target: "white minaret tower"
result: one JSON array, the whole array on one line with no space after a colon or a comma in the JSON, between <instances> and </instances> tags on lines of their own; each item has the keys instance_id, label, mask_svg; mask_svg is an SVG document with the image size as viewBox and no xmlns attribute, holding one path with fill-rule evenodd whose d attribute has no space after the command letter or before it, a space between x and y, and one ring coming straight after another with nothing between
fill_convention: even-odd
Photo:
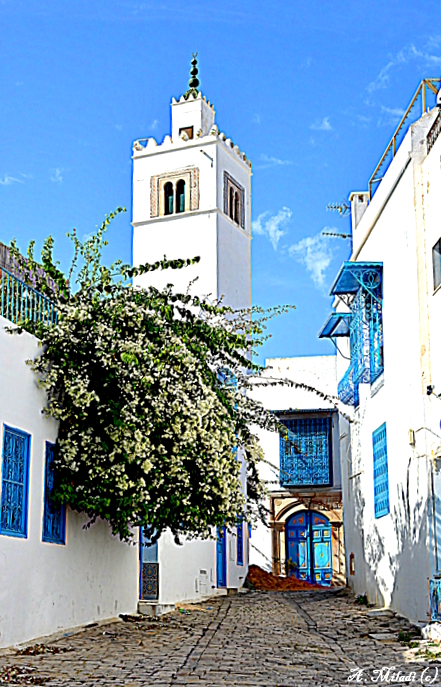
<instances>
[{"instance_id":1,"label":"white minaret tower","mask_svg":"<svg viewBox=\"0 0 441 687\"><path fill-rule=\"evenodd\" d=\"M251 220L251 164L245 155L216 125L214 108L198 90L199 82L196 55L193 55L189 90L177 101L172 98L172 132L159 145L154 138L136 140L133 147L133 266L162 260L165 254L168 259L201 257L200 263L180 270L156 271L134 279L135 284L141 286L153 285L160 288L171 282L177 292L186 292L189 282L198 277L190 293L214 300L223 296L223 302L235 308L249 307L251 303L251 264L250 260Z\"/></svg>"}]
</instances>

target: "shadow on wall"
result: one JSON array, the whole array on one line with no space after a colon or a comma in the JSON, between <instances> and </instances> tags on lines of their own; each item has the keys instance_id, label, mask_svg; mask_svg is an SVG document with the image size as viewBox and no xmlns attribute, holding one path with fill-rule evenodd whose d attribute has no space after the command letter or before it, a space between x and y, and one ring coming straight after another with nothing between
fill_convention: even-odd
<instances>
[{"instance_id":1,"label":"shadow on wall","mask_svg":"<svg viewBox=\"0 0 441 687\"><path fill-rule=\"evenodd\" d=\"M385 589L385 581L378 573L378 567L380 562L384 556L385 549L376 527L372 533L364 533L364 513L366 503L361 489L354 489L353 492L355 531L360 537L359 545L362 551L362 558L367 565L362 566L362 572L356 571L357 577L355 587L356 594L363 594L367 593L369 602L381 607L384 606L384 598L382 589Z\"/></svg>"},{"instance_id":2,"label":"shadow on wall","mask_svg":"<svg viewBox=\"0 0 441 687\"><path fill-rule=\"evenodd\" d=\"M429 505L426 498L427 486L425 475L421 478L420 472L425 471L427 464L424 460L408 460L406 484L397 485L397 499L391 494L391 502L396 504L385 518L375 519L373 514L365 513L366 504L361 489L353 489L353 500L355 532L360 534L361 542L365 564L365 588L361 590L363 583L362 572L357 570L354 585L356 594L367 592L368 601L378 606L388 606L415 622L429 619L428 580L430 573L429 551L427 546ZM367 531L363 531L365 522Z\"/></svg>"},{"instance_id":3,"label":"shadow on wall","mask_svg":"<svg viewBox=\"0 0 441 687\"><path fill-rule=\"evenodd\" d=\"M391 598L391 606L413 621L430 620L428 585L428 579L430 575L430 549L427 545L428 535L429 501L420 494L417 499L412 500L410 484L414 485L418 491L420 486L419 471L419 460L416 466L417 475L411 475L411 459L408 460L406 485L402 485L398 490L398 504L394 508L391 515L398 548L398 554L394 556L389 554L389 565L393 572L394 582ZM421 463L425 470L427 465L426 461L422 459ZM425 491L428 486L424 485Z\"/></svg>"}]
</instances>

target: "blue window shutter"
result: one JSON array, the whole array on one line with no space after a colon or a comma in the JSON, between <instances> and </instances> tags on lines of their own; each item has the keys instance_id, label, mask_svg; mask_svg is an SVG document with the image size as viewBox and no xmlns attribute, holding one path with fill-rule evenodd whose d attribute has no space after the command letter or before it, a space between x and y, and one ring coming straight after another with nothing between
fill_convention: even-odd
<instances>
[{"instance_id":1,"label":"blue window shutter","mask_svg":"<svg viewBox=\"0 0 441 687\"><path fill-rule=\"evenodd\" d=\"M386 422L373 432L373 460L374 482L374 498L375 518L379 518L388 514L390 510L389 505L389 491L388 472L387 449Z\"/></svg>"},{"instance_id":2,"label":"blue window shutter","mask_svg":"<svg viewBox=\"0 0 441 687\"><path fill-rule=\"evenodd\" d=\"M43 517L43 529L42 538L44 542L60 544L65 544L66 518L66 507L63 505L54 505L51 499L51 494L54 482L54 471L53 469L55 445L46 441L45 468L44 508Z\"/></svg>"},{"instance_id":3,"label":"blue window shutter","mask_svg":"<svg viewBox=\"0 0 441 687\"><path fill-rule=\"evenodd\" d=\"M242 518L238 518L237 527L237 565L243 565L243 522Z\"/></svg>"},{"instance_id":4,"label":"blue window shutter","mask_svg":"<svg viewBox=\"0 0 441 687\"><path fill-rule=\"evenodd\" d=\"M5 426L4 430L1 475L1 497L0 534L27 538L29 475L30 449L30 435L22 431Z\"/></svg>"}]
</instances>

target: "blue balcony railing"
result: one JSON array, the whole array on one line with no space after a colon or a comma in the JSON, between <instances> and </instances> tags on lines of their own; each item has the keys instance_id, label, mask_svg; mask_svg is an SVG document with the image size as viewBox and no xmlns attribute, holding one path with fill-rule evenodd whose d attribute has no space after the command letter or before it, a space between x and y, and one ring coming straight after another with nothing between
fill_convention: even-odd
<instances>
[{"instance_id":1,"label":"blue balcony railing","mask_svg":"<svg viewBox=\"0 0 441 687\"><path fill-rule=\"evenodd\" d=\"M49 325L57 322L57 314L55 304L48 298L26 284L8 271L0 267L0 315L17 325L23 325L27 322L41 322Z\"/></svg>"}]
</instances>

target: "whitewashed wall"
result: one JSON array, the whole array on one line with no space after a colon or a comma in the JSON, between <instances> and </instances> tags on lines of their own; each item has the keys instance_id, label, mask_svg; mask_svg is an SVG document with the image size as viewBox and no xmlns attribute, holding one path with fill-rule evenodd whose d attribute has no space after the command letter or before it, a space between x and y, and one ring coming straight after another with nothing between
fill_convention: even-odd
<instances>
[{"instance_id":1,"label":"whitewashed wall","mask_svg":"<svg viewBox=\"0 0 441 687\"><path fill-rule=\"evenodd\" d=\"M166 532L158 541L159 581L159 595L158 604L174 604L179 602L199 600L211 595L225 594L225 588L217 588L217 574L216 543L214 539L203 540L199 539L186 540L180 545L175 544L173 537L170 532ZM226 533L227 567L226 588L238 589L242 587L247 574L249 561L249 549L248 528L246 523L243 523L243 564L239 565L237 561L237 540L235 531ZM241 462L241 468L240 477L244 493L246 494L246 466L239 450L238 458Z\"/></svg>"},{"instance_id":2,"label":"whitewashed wall","mask_svg":"<svg viewBox=\"0 0 441 687\"><path fill-rule=\"evenodd\" d=\"M268 368L262 376L263 378L284 379L307 385L325 394L335 397L337 392L336 369L336 356L312 356L268 359L264 362ZM267 409L280 411L292 409L306 410L335 410L335 405L323 399L317 394L308 390L287 385L263 386L256 385L252 393L253 398L260 401ZM279 434L258 428L255 428L268 463L261 463L259 470L260 478L266 482L269 491L280 491L280 447ZM269 572L272 568L271 551L271 529L261 524L253 530L250 545L250 563L258 565ZM339 442L339 417L333 414L333 486L339 488L341 484L340 451Z\"/></svg>"},{"instance_id":3,"label":"whitewashed wall","mask_svg":"<svg viewBox=\"0 0 441 687\"><path fill-rule=\"evenodd\" d=\"M127 545L111 535L108 525L100 520L88 530L82 529L88 518L68 509L65 546L42 542L45 448L45 441L55 442L57 434L57 424L41 414L45 401L44 392L37 387L35 374L24 362L39 354L38 341L28 333L11 336L4 331L11 323L0 317L0 420L2 446L4 424L31 434L29 507L28 514L28 535L26 539L0 535L0 647L5 647L37 637L82 624L136 611L138 596L138 547Z\"/></svg>"},{"instance_id":4,"label":"whitewashed wall","mask_svg":"<svg viewBox=\"0 0 441 687\"><path fill-rule=\"evenodd\" d=\"M372 386L360 385L360 403L352 428L352 449L348 452L349 462L343 463L344 506L347 567L351 553L355 554L355 574L347 578L357 594L367 593L371 602L390 607L414 621L427 621L429 616L428 581L433 574L435 549L430 479L432 467L431 451L438 441L435 435L440 433L441 402L424 394L430 379L422 375L430 351L434 374L439 375L437 351L440 343L440 316L432 285L429 295L423 281L431 282L431 247L439 238L440 141L425 161L425 136L434 117L433 111L408 131L378 190L354 232L354 260L383 262L383 302L384 376ZM376 520L374 512L372 433L386 421L389 482L390 513ZM432 316L429 327L425 307L427 296ZM422 170L426 186L423 196L419 184ZM415 431L416 446L410 443L409 430ZM343 373L347 364L339 360L338 366ZM428 339L424 334L424 329L429 329Z\"/></svg>"}]
</instances>

